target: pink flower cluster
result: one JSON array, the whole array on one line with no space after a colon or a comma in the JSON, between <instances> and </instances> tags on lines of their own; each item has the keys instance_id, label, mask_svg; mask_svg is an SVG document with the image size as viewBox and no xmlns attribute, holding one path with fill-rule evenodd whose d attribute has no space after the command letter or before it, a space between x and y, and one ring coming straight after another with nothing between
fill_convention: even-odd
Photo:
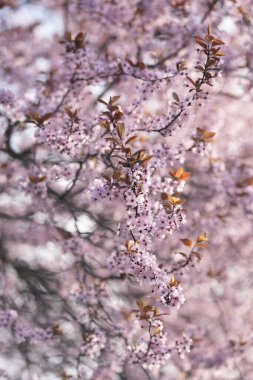
<instances>
[{"instance_id":1,"label":"pink flower cluster","mask_svg":"<svg viewBox=\"0 0 253 380\"><path fill-rule=\"evenodd\" d=\"M92 359L94 359L98 357L103 349L104 349L106 343L106 339L105 335L101 330L97 329L95 330L90 331L92 332L85 332L83 336L83 341L82 345L80 349L82 354L86 357Z\"/></svg>"},{"instance_id":2,"label":"pink flower cluster","mask_svg":"<svg viewBox=\"0 0 253 380\"><path fill-rule=\"evenodd\" d=\"M4 106L13 106L14 104L14 96L12 92L8 90L4 89L0 89L0 104Z\"/></svg>"},{"instance_id":3,"label":"pink flower cluster","mask_svg":"<svg viewBox=\"0 0 253 380\"><path fill-rule=\"evenodd\" d=\"M43 328L34 327L30 325L24 324L18 317L18 313L14 310L2 310L0 313L0 327L2 328L11 329L14 335L15 341L19 344L28 341L32 343L38 343L39 341L43 341L52 340L54 337L54 333L52 328L43 329Z\"/></svg>"},{"instance_id":4,"label":"pink flower cluster","mask_svg":"<svg viewBox=\"0 0 253 380\"><path fill-rule=\"evenodd\" d=\"M136 279L141 283L151 284L153 295L157 294L161 303L162 304L178 310L185 301L185 298L183 294L183 290L181 285L176 283L170 285L168 272L164 269L160 268L157 262L156 256L140 248L138 244L133 241L128 241L127 247L122 248L120 252L113 253L108 259L108 264L112 272L114 273L127 275Z\"/></svg>"}]
</instances>

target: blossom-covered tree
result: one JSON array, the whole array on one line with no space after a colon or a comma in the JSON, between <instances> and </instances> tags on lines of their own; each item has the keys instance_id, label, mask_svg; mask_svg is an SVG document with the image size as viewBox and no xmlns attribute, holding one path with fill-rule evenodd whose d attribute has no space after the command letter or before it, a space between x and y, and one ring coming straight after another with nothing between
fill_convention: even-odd
<instances>
[{"instance_id":1,"label":"blossom-covered tree","mask_svg":"<svg viewBox=\"0 0 253 380\"><path fill-rule=\"evenodd\" d=\"M5 0L0 2L1 79L0 90L0 199L1 237L0 248L1 288L0 320L1 336L0 379L24 380L216 380L251 380L253 371L252 257L253 185L252 110L253 35L252 0L75 0Z\"/></svg>"}]
</instances>

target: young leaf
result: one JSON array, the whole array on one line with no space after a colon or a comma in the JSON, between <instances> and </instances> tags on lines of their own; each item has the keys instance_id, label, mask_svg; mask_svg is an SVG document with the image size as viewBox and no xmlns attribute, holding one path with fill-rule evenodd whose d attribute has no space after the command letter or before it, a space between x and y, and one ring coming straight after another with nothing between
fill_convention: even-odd
<instances>
[{"instance_id":1,"label":"young leaf","mask_svg":"<svg viewBox=\"0 0 253 380\"><path fill-rule=\"evenodd\" d=\"M207 44L201 40L195 37L195 41L202 47L205 49L207 49Z\"/></svg>"},{"instance_id":2,"label":"young leaf","mask_svg":"<svg viewBox=\"0 0 253 380\"><path fill-rule=\"evenodd\" d=\"M112 105L118 101L119 98L120 100L120 96L112 96L114 97L110 98L110 104Z\"/></svg>"},{"instance_id":3,"label":"young leaf","mask_svg":"<svg viewBox=\"0 0 253 380\"><path fill-rule=\"evenodd\" d=\"M204 233L199 236L198 237L196 241L197 243L201 242L206 241L208 240L207 233Z\"/></svg>"},{"instance_id":4,"label":"young leaf","mask_svg":"<svg viewBox=\"0 0 253 380\"><path fill-rule=\"evenodd\" d=\"M129 144L130 144L137 139L137 136L135 135L133 136L130 137L130 139L129 137L125 143L126 145Z\"/></svg>"},{"instance_id":5,"label":"young leaf","mask_svg":"<svg viewBox=\"0 0 253 380\"><path fill-rule=\"evenodd\" d=\"M190 248L191 248L193 243L192 240L188 239L180 239L183 243L184 245Z\"/></svg>"},{"instance_id":6,"label":"young leaf","mask_svg":"<svg viewBox=\"0 0 253 380\"><path fill-rule=\"evenodd\" d=\"M160 333L161 329L160 331L160 327L156 327L154 330L153 335L154 336Z\"/></svg>"},{"instance_id":7,"label":"young leaf","mask_svg":"<svg viewBox=\"0 0 253 380\"><path fill-rule=\"evenodd\" d=\"M174 91L172 94L172 95L174 99L178 102L180 102L180 100L178 96Z\"/></svg>"},{"instance_id":8,"label":"young leaf","mask_svg":"<svg viewBox=\"0 0 253 380\"><path fill-rule=\"evenodd\" d=\"M105 102L105 101L101 99L97 99L97 102L101 103L107 106L109 105Z\"/></svg>"},{"instance_id":9,"label":"young leaf","mask_svg":"<svg viewBox=\"0 0 253 380\"><path fill-rule=\"evenodd\" d=\"M192 83L195 88L196 88L196 83L193 79L188 76L185 78Z\"/></svg>"},{"instance_id":10,"label":"young leaf","mask_svg":"<svg viewBox=\"0 0 253 380\"><path fill-rule=\"evenodd\" d=\"M117 132L121 140L123 139L125 131L125 128L123 123L118 123L117 126Z\"/></svg>"},{"instance_id":11,"label":"young leaf","mask_svg":"<svg viewBox=\"0 0 253 380\"><path fill-rule=\"evenodd\" d=\"M212 42L213 47L214 46L225 45L225 44L222 40L218 39L215 38Z\"/></svg>"},{"instance_id":12,"label":"young leaf","mask_svg":"<svg viewBox=\"0 0 253 380\"><path fill-rule=\"evenodd\" d=\"M201 243L197 243L196 246L196 247L200 248L207 249L209 248L208 244Z\"/></svg>"},{"instance_id":13,"label":"young leaf","mask_svg":"<svg viewBox=\"0 0 253 380\"><path fill-rule=\"evenodd\" d=\"M33 176L29 176L29 178L31 182L31 183L35 184L45 181L46 178L48 178L44 175L45 176L38 176L40 177Z\"/></svg>"}]
</instances>

